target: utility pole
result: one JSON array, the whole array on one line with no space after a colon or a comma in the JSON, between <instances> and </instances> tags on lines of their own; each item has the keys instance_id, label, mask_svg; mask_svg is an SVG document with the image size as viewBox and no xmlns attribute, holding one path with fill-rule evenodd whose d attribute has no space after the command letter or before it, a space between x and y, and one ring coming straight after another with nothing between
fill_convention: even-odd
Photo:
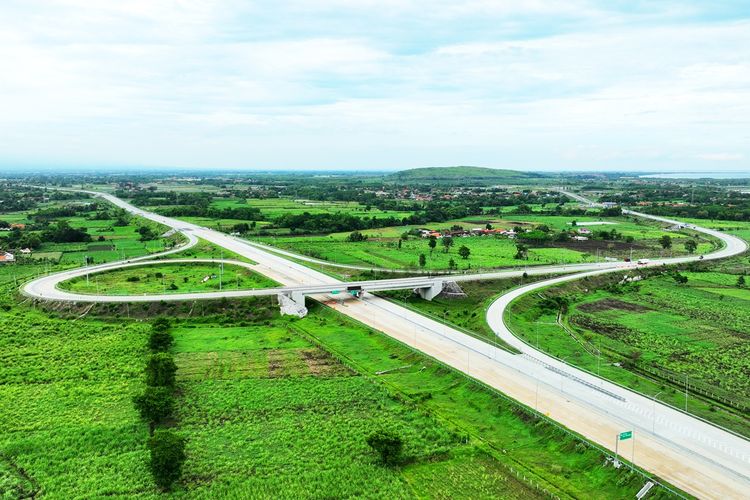
<instances>
[{"instance_id":1,"label":"utility pole","mask_svg":"<svg viewBox=\"0 0 750 500\"><path fill-rule=\"evenodd\" d=\"M688 409L688 398L689 376L690 375L686 374L685 383L685 410L687 413Z\"/></svg>"}]
</instances>

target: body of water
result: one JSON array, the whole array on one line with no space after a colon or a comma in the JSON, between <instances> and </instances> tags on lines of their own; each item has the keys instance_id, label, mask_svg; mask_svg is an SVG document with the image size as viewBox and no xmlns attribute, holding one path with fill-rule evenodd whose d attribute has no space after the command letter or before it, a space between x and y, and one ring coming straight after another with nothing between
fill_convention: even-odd
<instances>
[{"instance_id":1,"label":"body of water","mask_svg":"<svg viewBox=\"0 0 750 500\"><path fill-rule=\"evenodd\" d=\"M741 179L750 178L750 172L736 171L738 172L700 172L678 173L663 173L643 175L638 176L641 178L653 178L676 179L702 179L706 178L715 179Z\"/></svg>"}]
</instances>

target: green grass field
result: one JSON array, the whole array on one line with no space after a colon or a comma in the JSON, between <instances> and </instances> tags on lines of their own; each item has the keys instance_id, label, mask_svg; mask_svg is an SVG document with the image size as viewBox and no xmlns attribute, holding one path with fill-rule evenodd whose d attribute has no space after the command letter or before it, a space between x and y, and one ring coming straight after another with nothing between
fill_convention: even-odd
<instances>
[{"instance_id":1,"label":"green grass field","mask_svg":"<svg viewBox=\"0 0 750 500\"><path fill-rule=\"evenodd\" d=\"M631 245L621 242L610 243L599 241L569 242L564 245L530 248L527 259L514 259L517 249L514 241L502 236L476 236L455 238L453 247L446 253L439 240L436 248L431 252L426 238L412 237L398 245L399 237L414 226L401 226L361 231L369 237L366 241L353 243L346 240L349 233L335 233L325 236L281 236L256 238L261 242L334 263L394 269L419 269L419 254L426 254L426 270L449 270L449 263L452 258L459 270L551 264L593 262L607 258L621 259L632 255L633 259L648 257L686 254L682 244L689 236L683 234L664 230L657 226L619 218L605 220L613 224L589 226L592 231L600 229L616 229L625 236L632 236L636 241ZM510 217L506 219L490 218L469 218L426 226L438 230L447 229L456 224L468 229L475 227L483 228L488 221L496 228L510 229L521 223L530 228L542 224L557 230L574 228L569 223L575 220L580 222L577 228L586 227L582 221L603 222L597 219L585 218L528 215ZM663 250L657 240L667 234L674 240L672 250ZM709 242L700 242L696 253L708 252L715 247ZM466 245L471 253L468 259L460 258L457 248Z\"/></svg>"},{"instance_id":2,"label":"green grass field","mask_svg":"<svg viewBox=\"0 0 750 500\"><path fill-rule=\"evenodd\" d=\"M189 438L183 481L171 496L182 498L235 497L240 496L290 498L369 496L396 498L455 497L471 494L472 498L542 498L541 492L515 475L515 471L561 496L633 496L644 480L607 466L599 453L530 416L511 403L405 347L322 306L312 306L310 315L302 320L281 319L270 299L242 300L248 312L229 317L220 301L208 309L166 304L160 313L151 312L158 304L129 308L134 318L166 313L176 319L174 352L178 363L178 431ZM141 389L148 325L116 315L88 316L72 322L79 312L46 312L15 303L12 294L4 292L0 307L0 497L90 498L108 496L152 498L159 496L147 471L146 428L133 409L131 398ZM379 425L397 431L405 438L405 463L399 468L382 467L363 439ZM0 286L12 291L11 266L0 267ZM30 272L39 265L15 265ZM409 367L378 376L374 372Z\"/></svg>"},{"instance_id":3,"label":"green grass field","mask_svg":"<svg viewBox=\"0 0 750 500\"><path fill-rule=\"evenodd\" d=\"M167 228L153 222L139 218L134 218L128 226L115 226L113 220L93 220L83 217L65 217L57 220L66 220L73 228L85 228L92 238L92 242L70 243L63 243L43 242L40 248L33 251L28 258L39 260L46 259L54 263L58 263L72 267L85 265L85 259L89 257L91 263L100 263L140 256L165 250L170 246L184 241L184 237L176 235L166 238L159 237L153 240L141 241L138 231L138 225L148 225L158 234L166 233ZM0 220L11 222L15 219L28 216L27 212L15 214L0 214ZM0 249L4 246L2 242L5 234L0 232ZM104 239L99 242L99 236Z\"/></svg>"},{"instance_id":4,"label":"green grass field","mask_svg":"<svg viewBox=\"0 0 750 500\"><path fill-rule=\"evenodd\" d=\"M219 263L170 263L166 261L162 264L134 267L93 274L88 277L80 277L61 283L60 288L80 293L118 295L205 292L223 290L234 290L272 287L275 282L244 267L226 264L222 267Z\"/></svg>"},{"instance_id":5,"label":"green grass field","mask_svg":"<svg viewBox=\"0 0 750 500\"><path fill-rule=\"evenodd\" d=\"M684 384L689 383L688 410L746 435L750 426L747 413L750 397L747 374L750 369L750 348L745 340L750 331L750 297L745 289L736 289L737 276L713 272L682 272L688 279L687 285L678 285L670 275L655 276L639 282L620 286L608 286L609 281L581 281L546 290L542 295L567 297L572 303L559 324L557 308L544 308L541 297L535 292L513 302L506 319L514 332L531 344L576 365L649 395L660 393L659 399L681 408L685 407ZM601 348L601 359L595 354Z\"/></svg>"}]
</instances>

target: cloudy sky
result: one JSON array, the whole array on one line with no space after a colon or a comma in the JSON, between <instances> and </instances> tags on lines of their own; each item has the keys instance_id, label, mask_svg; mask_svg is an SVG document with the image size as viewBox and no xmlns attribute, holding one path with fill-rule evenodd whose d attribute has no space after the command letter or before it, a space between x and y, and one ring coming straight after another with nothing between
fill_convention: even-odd
<instances>
[{"instance_id":1,"label":"cloudy sky","mask_svg":"<svg viewBox=\"0 0 750 500\"><path fill-rule=\"evenodd\" d=\"M158 166L266 169L395 169L421 166L472 165L530 170L577 170L750 171L750 6L746 0L705 2L537 0L433 0L244 0L1 0L0 15L0 171L18 166Z\"/></svg>"}]
</instances>

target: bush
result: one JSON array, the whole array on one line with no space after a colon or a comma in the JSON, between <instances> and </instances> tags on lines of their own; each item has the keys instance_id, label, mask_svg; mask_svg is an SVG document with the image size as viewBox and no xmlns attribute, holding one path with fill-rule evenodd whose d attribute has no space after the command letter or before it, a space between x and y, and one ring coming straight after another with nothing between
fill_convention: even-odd
<instances>
[{"instance_id":1,"label":"bush","mask_svg":"<svg viewBox=\"0 0 750 500\"><path fill-rule=\"evenodd\" d=\"M149 347L152 351L159 352L168 351L173 343L173 337L170 331L166 331L152 330L149 340Z\"/></svg>"},{"instance_id":2,"label":"bush","mask_svg":"<svg viewBox=\"0 0 750 500\"><path fill-rule=\"evenodd\" d=\"M403 447L403 441L399 436L391 432L381 430L375 432L367 438L367 444L377 452L379 453L382 463L389 465L396 465L400 460Z\"/></svg>"},{"instance_id":3,"label":"bush","mask_svg":"<svg viewBox=\"0 0 750 500\"><path fill-rule=\"evenodd\" d=\"M133 400L134 405L143 419L153 425L160 423L170 416L174 409L174 398L171 393L171 389L164 387L146 387L143 393L134 397Z\"/></svg>"},{"instance_id":4,"label":"bush","mask_svg":"<svg viewBox=\"0 0 750 500\"><path fill-rule=\"evenodd\" d=\"M150 451L151 458L150 465L151 472L157 485L161 488L167 490L180 478L182 466L186 458L185 449L186 439L168 430L158 430L148 439L148 447Z\"/></svg>"},{"instance_id":5,"label":"bush","mask_svg":"<svg viewBox=\"0 0 750 500\"><path fill-rule=\"evenodd\" d=\"M146 367L147 385L152 386L161 386L170 387L174 386L177 367L171 354L162 352L155 354L150 357Z\"/></svg>"},{"instance_id":6,"label":"bush","mask_svg":"<svg viewBox=\"0 0 750 500\"><path fill-rule=\"evenodd\" d=\"M157 317L152 323L152 331L167 331L170 327L170 323L168 319L163 317Z\"/></svg>"}]
</instances>

